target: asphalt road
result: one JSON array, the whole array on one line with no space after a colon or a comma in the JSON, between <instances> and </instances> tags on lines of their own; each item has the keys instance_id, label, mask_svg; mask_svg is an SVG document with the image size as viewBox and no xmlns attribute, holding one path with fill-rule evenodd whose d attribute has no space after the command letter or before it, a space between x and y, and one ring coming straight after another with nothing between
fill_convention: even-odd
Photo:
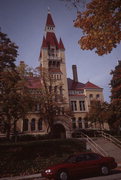
<instances>
[{"instance_id":1,"label":"asphalt road","mask_svg":"<svg viewBox=\"0 0 121 180\"><path fill-rule=\"evenodd\" d=\"M105 176L99 176L87 178L79 179L82 180L121 180L121 170L116 170L112 171L111 175ZM42 178L38 179L38 178L36 180L48 180L44 178ZM32 179L34 180L36 179ZM75 180L76 180L76 179L75 178Z\"/></svg>"},{"instance_id":2,"label":"asphalt road","mask_svg":"<svg viewBox=\"0 0 121 180\"><path fill-rule=\"evenodd\" d=\"M112 174L107 176L102 176L90 177L86 178L88 177L79 179L82 180L121 180L121 169L116 169L118 170L114 170L110 173ZM38 175L34 175L19 177L20 176L16 177L12 177L0 178L0 180L48 180L46 179L41 177L41 174L36 174ZM73 180L78 180L76 178Z\"/></svg>"},{"instance_id":3,"label":"asphalt road","mask_svg":"<svg viewBox=\"0 0 121 180\"><path fill-rule=\"evenodd\" d=\"M105 176L95 177L80 179L83 180L121 180L121 173L120 174L116 174Z\"/></svg>"},{"instance_id":4,"label":"asphalt road","mask_svg":"<svg viewBox=\"0 0 121 180\"><path fill-rule=\"evenodd\" d=\"M121 180L121 170L113 170L111 173L111 175L105 176L100 176L85 178L79 180Z\"/></svg>"}]
</instances>

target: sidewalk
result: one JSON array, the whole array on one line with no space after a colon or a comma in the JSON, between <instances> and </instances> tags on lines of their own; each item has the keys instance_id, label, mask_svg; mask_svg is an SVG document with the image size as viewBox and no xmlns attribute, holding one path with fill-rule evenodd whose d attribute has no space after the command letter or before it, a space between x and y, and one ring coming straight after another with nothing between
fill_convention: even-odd
<instances>
[{"instance_id":1,"label":"sidewalk","mask_svg":"<svg viewBox=\"0 0 121 180\"><path fill-rule=\"evenodd\" d=\"M121 170L121 163L118 163L118 165L116 169Z\"/></svg>"},{"instance_id":2,"label":"sidewalk","mask_svg":"<svg viewBox=\"0 0 121 180\"><path fill-rule=\"evenodd\" d=\"M0 178L0 180L19 180L30 179L37 178L41 178L41 180L43 179L44 180L42 177L41 173L39 173L37 174L30 175L22 176L8 177Z\"/></svg>"},{"instance_id":3,"label":"sidewalk","mask_svg":"<svg viewBox=\"0 0 121 180\"><path fill-rule=\"evenodd\" d=\"M28 179L26 180L30 179L34 179L32 178L38 179L39 178L40 179L41 177L41 180L44 180L44 177L43 179L41 173L39 173L37 174L30 175L22 176L8 177L0 178L0 180L23 180L26 179L24 180ZM118 167L115 169L120 170L121 170L121 163L118 163Z\"/></svg>"}]
</instances>

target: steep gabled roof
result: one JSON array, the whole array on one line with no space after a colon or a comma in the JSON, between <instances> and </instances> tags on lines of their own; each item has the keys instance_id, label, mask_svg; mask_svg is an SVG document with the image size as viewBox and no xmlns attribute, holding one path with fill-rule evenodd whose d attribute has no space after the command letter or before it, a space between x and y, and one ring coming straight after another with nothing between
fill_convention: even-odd
<instances>
[{"instance_id":1,"label":"steep gabled roof","mask_svg":"<svg viewBox=\"0 0 121 180\"><path fill-rule=\"evenodd\" d=\"M47 48L46 40L44 36L43 37L42 46L40 47L44 48Z\"/></svg>"},{"instance_id":2,"label":"steep gabled roof","mask_svg":"<svg viewBox=\"0 0 121 180\"><path fill-rule=\"evenodd\" d=\"M102 88L88 81L86 84L80 82L76 82L73 80L69 78L67 78L68 86L68 90L75 90L88 89L102 89Z\"/></svg>"},{"instance_id":3,"label":"steep gabled roof","mask_svg":"<svg viewBox=\"0 0 121 180\"><path fill-rule=\"evenodd\" d=\"M68 85L68 89L71 90L79 90L84 89L84 84L80 82L76 82L73 80L69 78L67 78Z\"/></svg>"},{"instance_id":4,"label":"steep gabled roof","mask_svg":"<svg viewBox=\"0 0 121 180\"><path fill-rule=\"evenodd\" d=\"M46 22L46 26L56 27L55 26L55 24L54 23L51 15L49 11L48 13Z\"/></svg>"},{"instance_id":5,"label":"steep gabled roof","mask_svg":"<svg viewBox=\"0 0 121 180\"><path fill-rule=\"evenodd\" d=\"M52 46L57 48L58 50L59 47L58 42L56 36L54 32L47 32L46 37L46 42L47 46Z\"/></svg>"},{"instance_id":6,"label":"steep gabled roof","mask_svg":"<svg viewBox=\"0 0 121 180\"><path fill-rule=\"evenodd\" d=\"M102 89L102 88L88 81L85 85L85 87L83 88L88 89Z\"/></svg>"},{"instance_id":7,"label":"steep gabled roof","mask_svg":"<svg viewBox=\"0 0 121 180\"><path fill-rule=\"evenodd\" d=\"M60 37L59 45L59 49L65 50L65 48L61 39Z\"/></svg>"}]
</instances>

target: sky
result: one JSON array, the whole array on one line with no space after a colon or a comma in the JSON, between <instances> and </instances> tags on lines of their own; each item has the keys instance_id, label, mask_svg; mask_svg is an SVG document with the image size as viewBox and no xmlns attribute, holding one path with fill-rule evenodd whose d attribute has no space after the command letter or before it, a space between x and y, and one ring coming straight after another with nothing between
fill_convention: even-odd
<instances>
[{"instance_id":1,"label":"sky","mask_svg":"<svg viewBox=\"0 0 121 180\"><path fill-rule=\"evenodd\" d=\"M32 67L37 67L39 64L38 57L39 59L40 50L43 37L46 20L48 11L48 7L49 7L54 23L56 27L55 32L58 40L61 38L64 44L66 50L65 51L66 61L67 77L72 78L72 65L75 64L77 65L78 76L78 80L83 83L89 81L103 88L104 96L104 100L108 102L110 101L110 89L109 85L111 78L110 72L114 69L117 64L118 60L121 60L121 44L118 45L111 53L107 55L99 56L93 51L87 51L81 50L79 46L78 41L83 34L82 33L81 29L73 27L73 22L76 18L77 10L69 5L69 3L67 7L63 1L59 0L0 0L0 25L2 33L6 33L13 43L14 42L19 47L18 51L18 55L16 64L18 65L20 61L24 61L27 64Z\"/></svg>"}]
</instances>

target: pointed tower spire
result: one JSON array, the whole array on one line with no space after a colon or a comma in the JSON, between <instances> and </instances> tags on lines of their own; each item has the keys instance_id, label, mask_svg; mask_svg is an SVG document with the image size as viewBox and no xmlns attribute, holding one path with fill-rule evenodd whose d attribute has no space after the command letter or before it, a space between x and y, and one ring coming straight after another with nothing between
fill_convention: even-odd
<instances>
[{"instance_id":1,"label":"pointed tower spire","mask_svg":"<svg viewBox=\"0 0 121 180\"><path fill-rule=\"evenodd\" d=\"M59 45L59 49L64 50L65 50L65 48L61 39L60 37Z\"/></svg>"},{"instance_id":2,"label":"pointed tower spire","mask_svg":"<svg viewBox=\"0 0 121 180\"><path fill-rule=\"evenodd\" d=\"M46 26L53 27L55 27L55 25L50 12L50 9L48 7L48 13L46 22Z\"/></svg>"},{"instance_id":3,"label":"pointed tower spire","mask_svg":"<svg viewBox=\"0 0 121 180\"><path fill-rule=\"evenodd\" d=\"M42 46L40 47L44 48L47 48L46 40L44 36L43 37Z\"/></svg>"}]
</instances>

